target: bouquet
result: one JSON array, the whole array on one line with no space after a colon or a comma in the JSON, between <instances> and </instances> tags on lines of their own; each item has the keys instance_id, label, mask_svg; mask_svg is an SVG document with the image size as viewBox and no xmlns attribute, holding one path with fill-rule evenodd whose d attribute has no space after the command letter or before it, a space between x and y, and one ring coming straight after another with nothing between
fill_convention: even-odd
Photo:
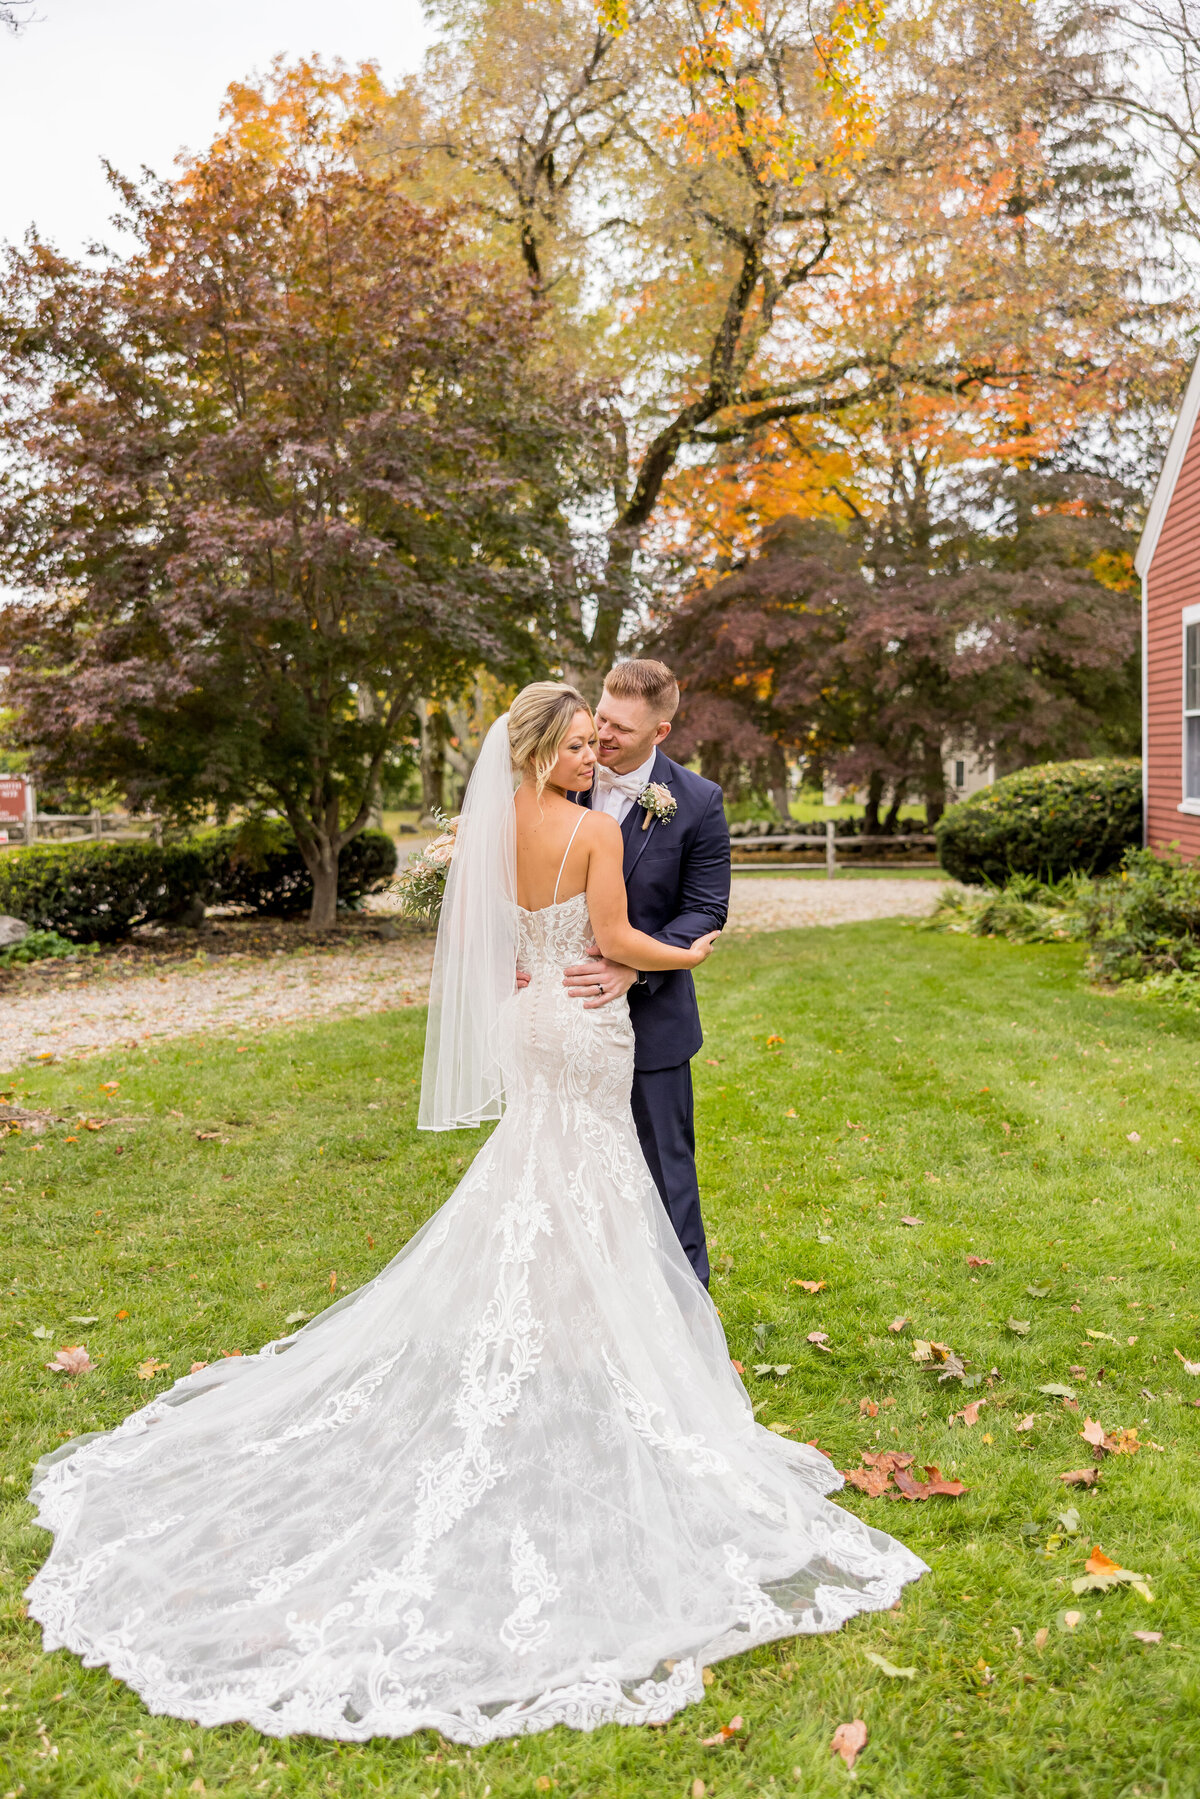
<instances>
[{"instance_id":1,"label":"bouquet","mask_svg":"<svg viewBox=\"0 0 1200 1799\"><path fill-rule=\"evenodd\" d=\"M439 917L447 878L455 847L458 817L450 818L440 811L435 811L434 817L442 828L440 835L426 845L418 855L413 857L389 885L388 890L398 897L403 915L425 923L436 924Z\"/></svg>"}]
</instances>

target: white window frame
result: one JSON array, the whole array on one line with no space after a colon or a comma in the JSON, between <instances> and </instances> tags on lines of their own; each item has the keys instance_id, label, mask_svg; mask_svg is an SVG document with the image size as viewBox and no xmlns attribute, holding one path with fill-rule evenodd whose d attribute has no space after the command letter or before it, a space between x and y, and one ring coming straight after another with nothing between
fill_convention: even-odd
<instances>
[{"instance_id":1,"label":"white window frame","mask_svg":"<svg viewBox=\"0 0 1200 1799\"><path fill-rule=\"evenodd\" d=\"M1189 709L1187 705L1187 644L1189 627L1200 627L1200 604L1193 604L1181 610L1181 791L1182 797L1177 809L1181 813L1200 817L1200 794L1189 796L1187 792L1187 773L1188 739L1187 723L1188 717L1200 717L1200 707Z\"/></svg>"}]
</instances>

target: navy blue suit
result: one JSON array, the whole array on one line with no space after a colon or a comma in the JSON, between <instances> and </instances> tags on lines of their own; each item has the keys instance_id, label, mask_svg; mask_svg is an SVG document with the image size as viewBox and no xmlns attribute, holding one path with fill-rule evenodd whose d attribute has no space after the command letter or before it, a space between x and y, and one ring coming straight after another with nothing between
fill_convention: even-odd
<instances>
[{"instance_id":1,"label":"navy blue suit","mask_svg":"<svg viewBox=\"0 0 1200 1799\"><path fill-rule=\"evenodd\" d=\"M703 1042L693 977L689 970L651 972L627 994L636 1044L632 1107L641 1147L677 1234L700 1281L708 1285L709 1265L696 1176L691 1061ZM667 944L686 947L701 935L725 927L731 879L729 839L720 787L671 760L658 749L650 779L667 787L678 804L670 821L652 819L644 831L645 810L635 802L622 823L629 920L633 926Z\"/></svg>"}]
</instances>

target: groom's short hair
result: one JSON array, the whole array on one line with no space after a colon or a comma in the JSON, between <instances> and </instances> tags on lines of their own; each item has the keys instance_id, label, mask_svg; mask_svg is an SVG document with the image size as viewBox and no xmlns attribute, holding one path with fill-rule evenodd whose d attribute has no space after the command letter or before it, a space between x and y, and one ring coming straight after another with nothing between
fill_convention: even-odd
<instances>
[{"instance_id":1,"label":"groom's short hair","mask_svg":"<svg viewBox=\"0 0 1200 1799\"><path fill-rule=\"evenodd\" d=\"M643 700L656 711L660 721L672 721L679 704L680 694L678 683L671 670L660 661L649 659L627 659L616 664L606 678L604 685L613 698L635 698Z\"/></svg>"}]
</instances>

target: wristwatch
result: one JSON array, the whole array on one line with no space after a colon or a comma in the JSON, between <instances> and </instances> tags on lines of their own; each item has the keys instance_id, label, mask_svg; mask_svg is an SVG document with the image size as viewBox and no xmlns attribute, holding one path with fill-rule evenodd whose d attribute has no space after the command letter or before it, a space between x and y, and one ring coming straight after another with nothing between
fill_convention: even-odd
<instances>
[{"instance_id":1,"label":"wristwatch","mask_svg":"<svg viewBox=\"0 0 1200 1799\"><path fill-rule=\"evenodd\" d=\"M635 985L640 986L647 986L647 975L645 971L637 971L635 978Z\"/></svg>"}]
</instances>

